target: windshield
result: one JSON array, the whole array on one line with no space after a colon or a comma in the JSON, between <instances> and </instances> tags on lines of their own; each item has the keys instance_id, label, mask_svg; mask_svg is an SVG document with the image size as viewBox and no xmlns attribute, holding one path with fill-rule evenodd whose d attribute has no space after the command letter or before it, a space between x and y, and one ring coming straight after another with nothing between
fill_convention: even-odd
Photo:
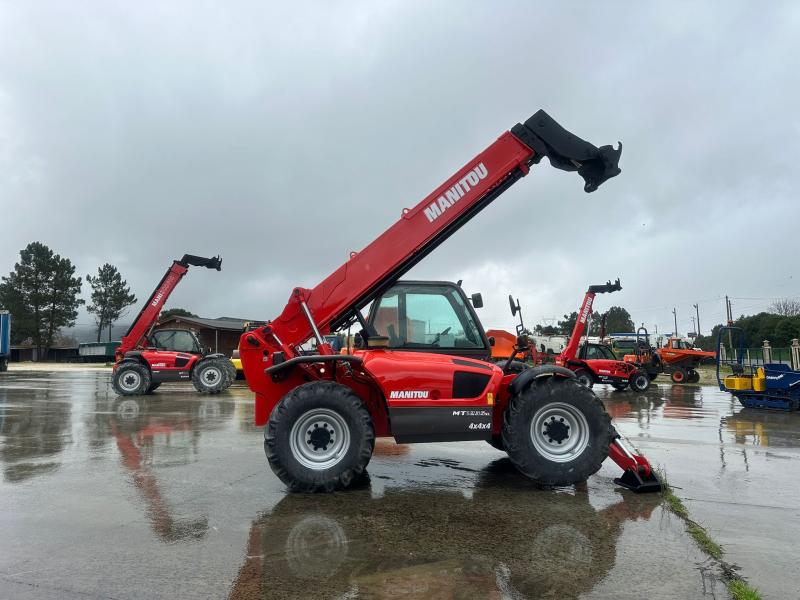
<instances>
[{"instance_id":1,"label":"windshield","mask_svg":"<svg viewBox=\"0 0 800 600\"><path fill-rule=\"evenodd\" d=\"M584 347L584 351L582 354L582 358L589 360L617 360L616 356L613 353L610 348L602 345L592 344Z\"/></svg>"},{"instance_id":2,"label":"windshield","mask_svg":"<svg viewBox=\"0 0 800 600\"><path fill-rule=\"evenodd\" d=\"M484 343L479 329L461 296L453 287L442 285L419 285L409 284L396 286L379 299L370 316L371 324L378 335L388 337L390 348L423 348L456 349L484 348Z\"/></svg>"},{"instance_id":3,"label":"windshield","mask_svg":"<svg viewBox=\"0 0 800 600\"><path fill-rule=\"evenodd\" d=\"M153 347L162 350L168 350L180 352L195 353L201 353L196 339L193 333L187 330L162 330L153 332L151 339L151 343Z\"/></svg>"}]
</instances>

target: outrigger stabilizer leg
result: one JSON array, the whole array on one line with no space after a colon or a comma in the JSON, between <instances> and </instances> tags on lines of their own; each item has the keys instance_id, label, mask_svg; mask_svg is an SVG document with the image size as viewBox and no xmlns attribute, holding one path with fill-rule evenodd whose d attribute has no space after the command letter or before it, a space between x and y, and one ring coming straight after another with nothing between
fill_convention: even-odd
<instances>
[{"instance_id":1,"label":"outrigger stabilizer leg","mask_svg":"<svg viewBox=\"0 0 800 600\"><path fill-rule=\"evenodd\" d=\"M614 479L614 483L638 493L661 492L662 486L659 480L653 472L648 460L643 456L637 454L625 444L618 432L614 429L613 439L609 447L609 457L624 470L622 477Z\"/></svg>"}]
</instances>

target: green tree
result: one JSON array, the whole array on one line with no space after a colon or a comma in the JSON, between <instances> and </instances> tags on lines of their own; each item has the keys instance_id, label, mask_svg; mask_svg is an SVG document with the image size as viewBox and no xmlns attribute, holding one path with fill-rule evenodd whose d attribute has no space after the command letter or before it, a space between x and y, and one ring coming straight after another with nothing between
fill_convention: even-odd
<instances>
[{"instance_id":1,"label":"green tree","mask_svg":"<svg viewBox=\"0 0 800 600\"><path fill-rule=\"evenodd\" d=\"M164 310L160 314L159 319L162 320L172 316L185 317L196 317L199 316L185 309L181 308L173 308Z\"/></svg>"},{"instance_id":2,"label":"green tree","mask_svg":"<svg viewBox=\"0 0 800 600\"><path fill-rule=\"evenodd\" d=\"M613 306L604 313L606 320L606 333L619 332L630 332L635 331L635 326L629 312L625 309L618 306ZM599 323L599 318L595 320Z\"/></svg>"},{"instance_id":3,"label":"green tree","mask_svg":"<svg viewBox=\"0 0 800 600\"><path fill-rule=\"evenodd\" d=\"M91 297L91 304L87 306L87 311L94 314L97 328L97 341L100 342L103 329L108 327L110 341L112 326L124 313L125 309L137 301L135 295L130 293L129 287L115 266L107 263L98 268L97 276L86 275L86 280L92 288Z\"/></svg>"},{"instance_id":4,"label":"green tree","mask_svg":"<svg viewBox=\"0 0 800 600\"><path fill-rule=\"evenodd\" d=\"M537 324L534 328L534 333L538 335L551 336L556 335L559 333L556 327L551 325L547 325Z\"/></svg>"},{"instance_id":5,"label":"green tree","mask_svg":"<svg viewBox=\"0 0 800 600\"><path fill-rule=\"evenodd\" d=\"M574 311L570 314L565 314L563 320L558 322L557 326L561 334L569 336L571 335L575 326L578 316L577 311Z\"/></svg>"},{"instance_id":6,"label":"green tree","mask_svg":"<svg viewBox=\"0 0 800 600\"><path fill-rule=\"evenodd\" d=\"M85 302L79 298L81 287L81 277L74 277L75 269L70 260L62 257L40 242L33 242L20 252L20 260L9 275L3 277L0 286L0 303L13 314L15 324L12 329L15 344L30 338L37 351L37 357L42 358L61 328L74 325L78 307Z\"/></svg>"}]
</instances>

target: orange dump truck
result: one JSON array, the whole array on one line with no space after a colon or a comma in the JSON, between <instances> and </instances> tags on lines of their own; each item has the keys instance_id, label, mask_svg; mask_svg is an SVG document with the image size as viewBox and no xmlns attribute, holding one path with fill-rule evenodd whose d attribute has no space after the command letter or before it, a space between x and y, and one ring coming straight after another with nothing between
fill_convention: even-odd
<instances>
[{"instance_id":1,"label":"orange dump truck","mask_svg":"<svg viewBox=\"0 0 800 600\"><path fill-rule=\"evenodd\" d=\"M695 350L689 342L677 337L670 337L665 346L657 349L665 373L670 374L673 383L695 383L699 381L699 374L695 369L705 360L715 360L715 352Z\"/></svg>"}]
</instances>

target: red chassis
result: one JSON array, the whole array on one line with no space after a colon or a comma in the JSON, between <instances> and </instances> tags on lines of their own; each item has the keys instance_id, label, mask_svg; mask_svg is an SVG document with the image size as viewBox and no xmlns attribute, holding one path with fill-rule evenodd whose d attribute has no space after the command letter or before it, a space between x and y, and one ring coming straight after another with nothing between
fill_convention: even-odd
<instances>
[{"instance_id":1,"label":"red chassis","mask_svg":"<svg viewBox=\"0 0 800 600\"><path fill-rule=\"evenodd\" d=\"M367 465L375 436L394 436L398 442L485 440L505 449L519 470L544 484L568 484L587 478L608 454L631 476L617 481L639 492L659 487L645 460L622 446L606 412L591 391L576 385L572 371L554 366L535 367L515 376L489 362L489 344L480 323L457 285L398 281L401 276L547 156L554 167L580 173L588 193L619 172L618 161L622 148L596 147L569 133L542 111L505 133L413 208L403 210L397 222L313 289L295 288L282 314L266 325L243 334L239 347L246 380L256 395L255 423L265 427L265 448L272 470L293 489L313 491L346 487ZM362 348L349 355L336 354L322 336L356 323L361 325ZM416 319L410 308L428 293L430 304L449 307L452 324L434 333L435 320L423 313ZM375 307L385 306L394 310L383 332L378 325L386 322ZM588 439L601 456L583 462ZM300 346L313 337L316 341L316 354L311 355ZM542 419L542 410L554 410L551 420L534 425L532 419ZM543 391L562 401L552 405L540 402ZM373 309L368 323L360 311L371 303ZM571 435L584 423L583 436Z\"/></svg>"},{"instance_id":2,"label":"red chassis","mask_svg":"<svg viewBox=\"0 0 800 600\"><path fill-rule=\"evenodd\" d=\"M121 395L136 395L153 392L162 382L172 381L191 380L197 390L202 392L215 393L226 389L235 378L235 370L229 360L221 354L209 354L205 355L199 341L193 332L181 329L152 331L169 296L188 271L189 266L200 266L220 271L221 267L220 257L206 258L187 254L173 262L137 316L115 352L115 362L112 383L116 392Z\"/></svg>"}]
</instances>

